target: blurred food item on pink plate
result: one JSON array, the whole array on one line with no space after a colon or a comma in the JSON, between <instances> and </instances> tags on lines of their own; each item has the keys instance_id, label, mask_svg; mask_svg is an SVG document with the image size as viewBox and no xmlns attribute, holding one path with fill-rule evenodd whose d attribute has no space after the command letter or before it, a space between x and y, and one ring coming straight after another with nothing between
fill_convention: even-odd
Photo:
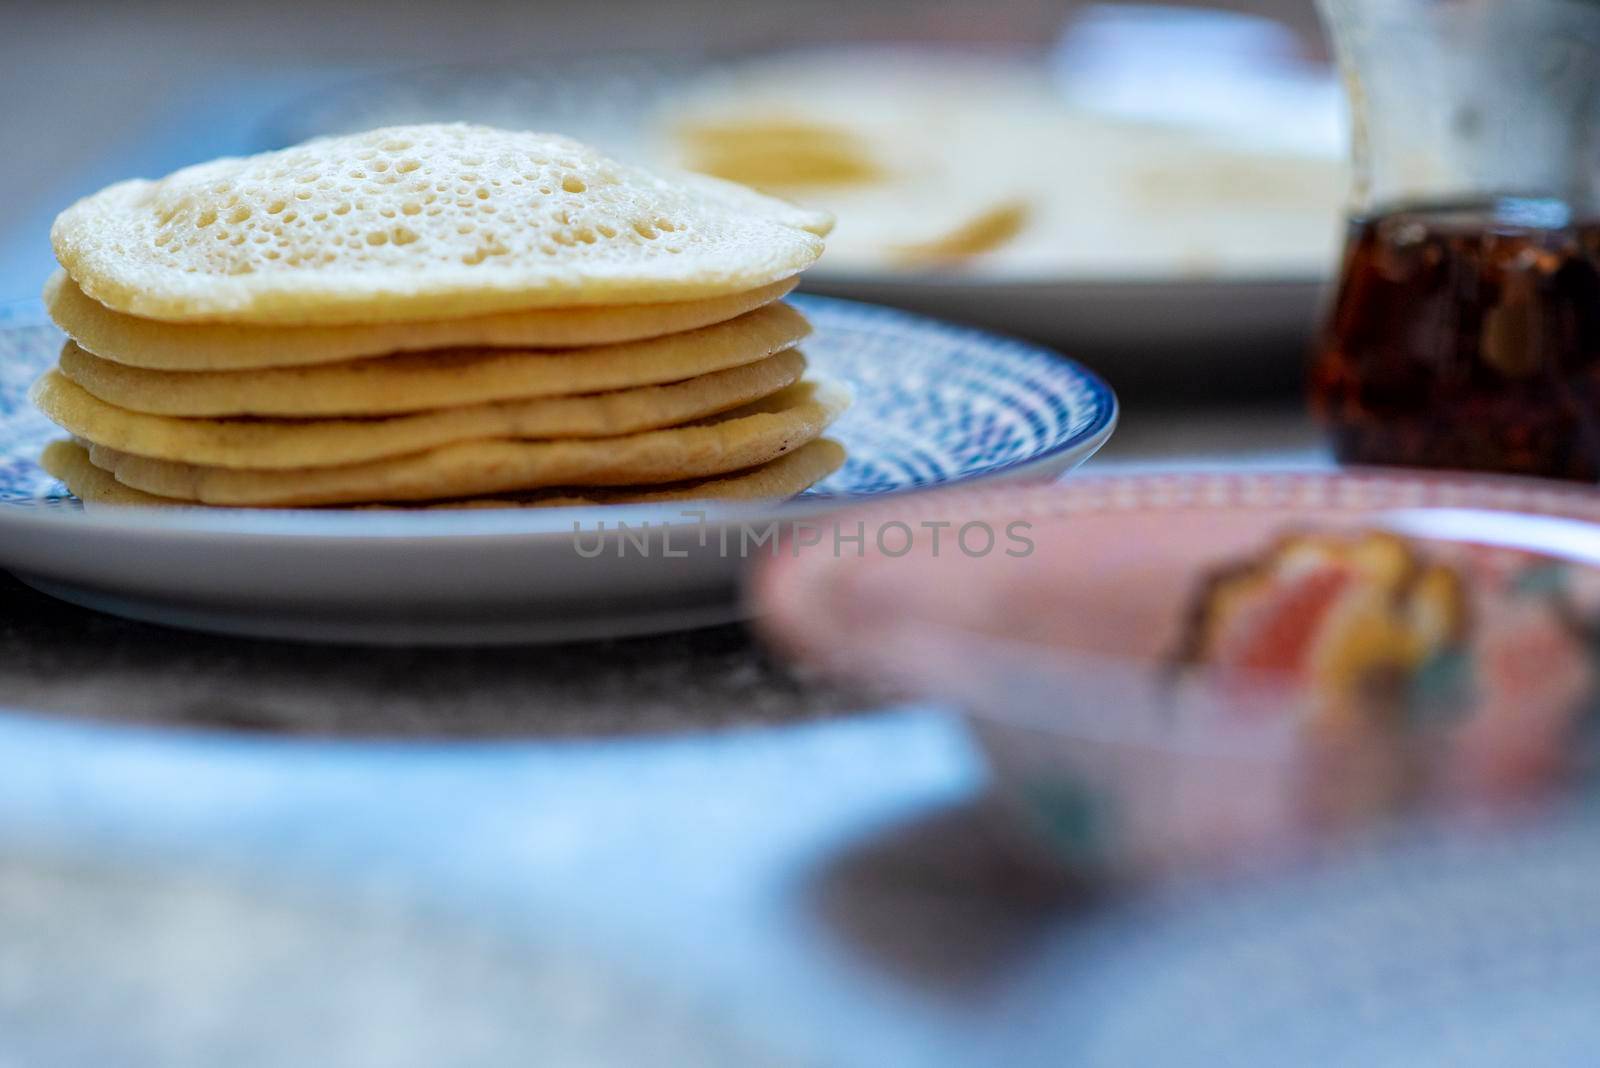
<instances>
[{"instance_id":1,"label":"blurred food item on pink plate","mask_svg":"<svg viewBox=\"0 0 1600 1068\"><path fill-rule=\"evenodd\" d=\"M833 674L898 694L948 701L963 709L992 767L997 791L1053 858L1094 874L1136 878L1281 858L1405 816L1498 817L1522 811L1586 771L1582 735L1600 694L1600 498L1538 480L1356 472L1339 474L1191 474L1079 478L1068 484L920 496L898 506L836 516L813 545L794 540L764 567L753 588L769 636L782 649Z\"/></svg>"}]
</instances>

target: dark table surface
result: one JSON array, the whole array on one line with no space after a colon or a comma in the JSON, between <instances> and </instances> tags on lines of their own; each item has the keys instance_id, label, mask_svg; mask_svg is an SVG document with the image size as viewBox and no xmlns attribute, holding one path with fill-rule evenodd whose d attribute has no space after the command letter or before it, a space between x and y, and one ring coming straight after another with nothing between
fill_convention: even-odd
<instances>
[{"instance_id":1,"label":"dark table surface","mask_svg":"<svg viewBox=\"0 0 1600 1068\"><path fill-rule=\"evenodd\" d=\"M866 706L864 699L841 692L767 655L747 628L738 624L650 638L546 646L436 649L308 645L189 633L112 617L53 600L0 572L0 705L97 720L327 736L453 737L651 734L698 729L777 724L834 715Z\"/></svg>"},{"instance_id":2,"label":"dark table surface","mask_svg":"<svg viewBox=\"0 0 1600 1068\"><path fill-rule=\"evenodd\" d=\"M654 637L542 646L437 649L312 645L198 634L115 618L53 600L0 573L0 705L120 723L149 723L321 736L551 737L649 735L717 728L794 723L870 710L879 702L844 690L769 655L749 627L738 624ZM1189 466L1317 467L1326 464L1313 429L1291 400L1215 411L1137 407L1125 417L1111 443L1083 469L1087 474Z\"/></svg>"}]
</instances>

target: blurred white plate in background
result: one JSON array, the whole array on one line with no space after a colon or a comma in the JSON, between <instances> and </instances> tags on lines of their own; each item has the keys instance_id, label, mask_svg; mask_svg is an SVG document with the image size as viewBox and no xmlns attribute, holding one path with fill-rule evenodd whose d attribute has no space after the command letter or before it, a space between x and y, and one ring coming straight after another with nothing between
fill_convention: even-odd
<instances>
[{"instance_id":1,"label":"blurred white plate in background","mask_svg":"<svg viewBox=\"0 0 1600 1068\"><path fill-rule=\"evenodd\" d=\"M708 168L835 211L839 219L828 253L804 283L811 291L898 305L1043 340L1104 364L1115 380L1185 390L1227 378L1233 386L1290 381L1283 357L1306 345L1341 236L1340 207L1345 185L1338 90L1327 69L1294 59L1271 23L1135 6L1090 12L1050 55L901 47L845 47L724 60L601 54L511 67L440 67L362 81L284 113L267 130L273 142L403 122L461 120L556 129L649 164ZM1170 39L1198 18L1224 53L1173 66Z\"/></svg>"}]
</instances>

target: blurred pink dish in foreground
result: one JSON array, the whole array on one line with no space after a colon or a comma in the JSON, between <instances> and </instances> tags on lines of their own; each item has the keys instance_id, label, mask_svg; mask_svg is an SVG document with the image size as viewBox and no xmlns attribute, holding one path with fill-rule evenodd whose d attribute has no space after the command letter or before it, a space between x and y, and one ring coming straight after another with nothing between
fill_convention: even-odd
<instances>
[{"instance_id":1,"label":"blurred pink dish in foreground","mask_svg":"<svg viewBox=\"0 0 1600 1068\"><path fill-rule=\"evenodd\" d=\"M901 693L952 701L965 709L994 769L998 790L1057 858L1094 873L1139 876L1280 854L1403 814L1510 811L1584 771L1579 732L1600 694L1600 497L1535 480L1349 473L1109 477L977 493L924 495L894 507L846 514L824 524L816 545L786 546L756 579L756 596L769 633L780 647L837 675Z\"/></svg>"}]
</instances>

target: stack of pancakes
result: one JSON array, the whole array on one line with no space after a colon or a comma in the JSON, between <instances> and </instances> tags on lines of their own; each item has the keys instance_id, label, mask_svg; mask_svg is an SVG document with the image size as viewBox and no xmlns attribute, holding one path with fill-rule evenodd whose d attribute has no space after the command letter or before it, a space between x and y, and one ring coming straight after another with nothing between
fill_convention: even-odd
<instances>
[{"instance_id":1,"label":"stack of pancakes","mask_svg":"<svg viewBox=\"0 0 1600 1068\"><path fill-rule=\"evenodd\" d=\"M71 339L33 391L38 407L74 436L48 448L42 462L85 501L270 507L380 504L478 506L789 496L837 469L844 451L819 435L849 402L840 387L804 378L805 318L780 300L821 251L828 218L711 178L654 176L560 137L456 124L390 128L182 170L161 180L120 183L77 203L58 218L51 237L63 269L45 287L49 313Z\"/></svg>"}]
</instances>

